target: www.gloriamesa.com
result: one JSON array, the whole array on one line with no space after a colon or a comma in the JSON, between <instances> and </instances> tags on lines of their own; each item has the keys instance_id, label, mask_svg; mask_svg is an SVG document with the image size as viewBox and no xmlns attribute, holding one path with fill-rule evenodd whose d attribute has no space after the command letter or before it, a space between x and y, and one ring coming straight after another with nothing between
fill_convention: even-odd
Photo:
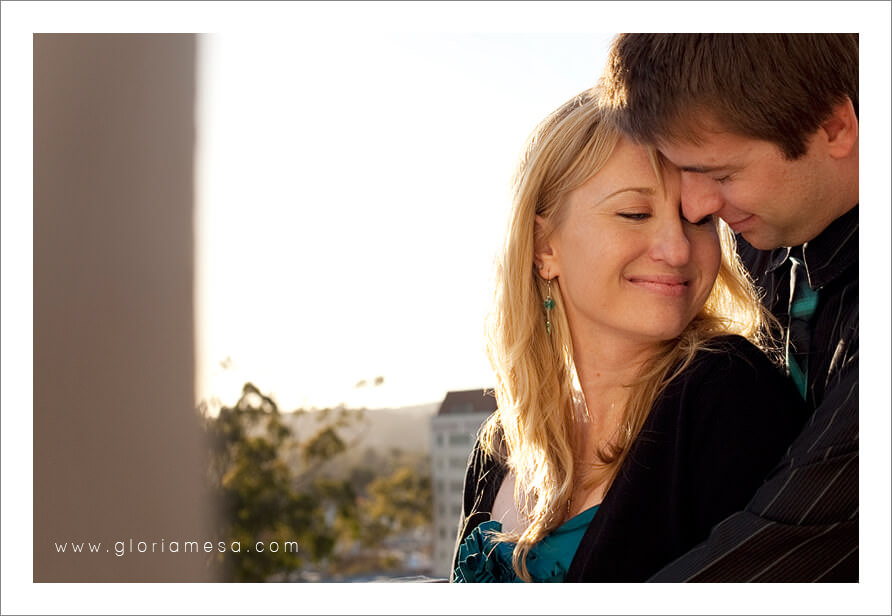
<instances>
[{"instance_id":1,"label":"www.gloriamesa.com","mask_svg":"<svg viewBox=\"0 0 892 616\"><path fill-rule=\"evenodd\" d=\"M216 552L221 553L230 552L234 553L247 552L274 552L298 553L298 545L297 541L271 542L267 543L260 541L250 545L242 546L240 541L227 542L197 541L135 541L131 539L114 542L113 547L104 546L101 542L95 543L87 541L83 542L74 542L54 543L57 553L95 554L112 553L118 558L130 554L191 553L197 554L202 553L208 554Z\"/></svg>"}]
</instances>

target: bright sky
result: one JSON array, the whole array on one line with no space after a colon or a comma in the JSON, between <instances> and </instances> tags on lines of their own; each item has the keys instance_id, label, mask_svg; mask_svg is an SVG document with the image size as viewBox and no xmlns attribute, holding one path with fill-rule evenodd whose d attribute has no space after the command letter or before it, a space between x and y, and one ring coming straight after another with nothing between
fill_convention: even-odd
<instances>
[{"instance_id":1,"label":"bright sky","mask_svg":"<svg viewBox=\"0 0 892 616\"><path fill-rule=\"evenodd\" d=\"M593 85L603 65L612 33L543 34L347 33L320 32L296 36L221 34L201 38L197 216L198 395L234 403L246 379L273 393L283 407L335 405L395 406L440 400L449 389L491 387L494 382L483 348L483 322L492 294L492 264L508 216L510 177L526 139L539 120L570 97ZM381 387L353 388L357 382L384 376Z\"/></svg>"}]
</instances>

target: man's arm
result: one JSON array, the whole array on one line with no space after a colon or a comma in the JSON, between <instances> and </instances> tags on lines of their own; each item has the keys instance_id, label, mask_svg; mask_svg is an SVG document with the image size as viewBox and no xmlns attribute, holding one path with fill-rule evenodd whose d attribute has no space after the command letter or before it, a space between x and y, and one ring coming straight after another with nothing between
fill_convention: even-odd
<instances>
[{"instance_id":1,"label":"man's arm","mask_svg":"<svg viewBox=\"0 0 892 616\"><path fill-rule=\"evenodd\" d=\"M714 527L707 540L657 573L649 582L805 582L858 581L858 358L857 350L840 372L840 378L799 435L781 462L756 493L744 511L734 514Z\"/></svg>"}]
</instances>

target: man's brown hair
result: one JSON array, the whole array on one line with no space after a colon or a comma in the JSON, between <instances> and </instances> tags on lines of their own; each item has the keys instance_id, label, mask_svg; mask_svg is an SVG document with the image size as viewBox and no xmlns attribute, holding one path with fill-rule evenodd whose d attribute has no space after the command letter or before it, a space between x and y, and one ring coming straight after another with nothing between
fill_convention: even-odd
<instances>
[{"instance_id":1,"label":"man's brown hair","mask_svg":"<svg viewBox=\"0 0 892 616\"><path fill-rule=\"evenodd\" d=\"M599 98L608 118L633 139L652 144L669 140L693 141L705 118L719 123L718 128L744 136L775 143L790 160L805 154L808 139L830 115L833 108L848 97L858 113L859 46L857 34L676 34L620 34L614 40L598 90Z\"/></svg>"}]
</instances>

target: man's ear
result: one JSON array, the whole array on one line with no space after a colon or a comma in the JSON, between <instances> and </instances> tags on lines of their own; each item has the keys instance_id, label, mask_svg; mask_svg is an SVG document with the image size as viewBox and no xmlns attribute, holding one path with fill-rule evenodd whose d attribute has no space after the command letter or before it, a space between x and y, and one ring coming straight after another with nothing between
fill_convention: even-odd
<instances>
[{"instance_id":1,"label":"man's ear","mask_svg":"<svg viewBox=\"0 0 892 616\"><path fill-rule=\"evenodd\" d=\"M559 275L559 266L556 253L552 241L552 231L550 223L545 219L537 215L535 219L534 244L534 259L537 271L542 278L549 280Z\"/></svg>"},{"instance_id":2,"label":"man's ear","mask_svg":"<svg viewBox=\"0 0 892 616\"><path fill-rule=\"evenodd\" d=\"M852 101L847 97L843 102L835 105L830 116L821 125L820 129L824 135L827 151L833 158L844 158L850 155L857 146L858 140L859 125Z\"/></svg>"}]
</instances>

